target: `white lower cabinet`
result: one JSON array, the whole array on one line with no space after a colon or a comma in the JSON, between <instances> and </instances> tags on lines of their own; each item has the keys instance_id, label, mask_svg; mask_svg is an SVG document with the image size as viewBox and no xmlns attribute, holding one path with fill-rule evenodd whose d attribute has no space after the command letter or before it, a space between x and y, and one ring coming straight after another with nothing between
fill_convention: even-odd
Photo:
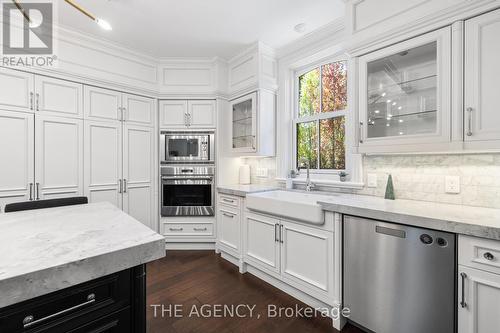
<instances>
[{"instance_id":1,"label":"white lower cabinet","mask_svg":"<svg viewBox=\"0 0 500 333\"><path fill-rule=\"evenodd\" d=\"M0 212L3 212L5 204L21 201L26 201L33 198L34 182L34 115L27 113L7 111L0 111L0 149L2 156L0 159L0 185Z\"/></svg>"},{"instance_id":2,"label":"white lower cabinet","mask_svg":"<svg viewBox=\"0 0 500 333\"><path fill-rule=\"evenodd\" d=\"M247 212L245 217L244 226L244 260L254 266L273 275L279 276L280 272L280 249L281 245L279 236L280 220L262 215Z\"/></svg>"},{"instance_id":3,"label":"white lower cabinet","mask_svg":"<svg viewBox=\"0 0 500 333\"><path fill-rule=\"evenodd\" d=\"M498 333L500 326L500 275L495 274L463 266L459 266L459 277L458 290L459 294L458 311L458 333Z\"/></svg>"},{"instance_id":4,"label":"white lower cabinet","mask_svg":"<svg viewBox=\"0 0 500 333\"><path fill-rule=\"evenodd\" d=\"M36 182L35 187L35 192L36 199L50 199L66 197L82 196L83 190L83 121L79 119L35 115L35 130L36 134L35 143L35 178Z\"/></svg>"},{"instance_id":5,"label":"white lower cabinet","mask_svg":"<svg viewBox=\"0 0 500 333\"><path fill-rule=\"evenodd\" d=\"M460 235L458 249L458 298L457 302L458 306L458 333L495 333L499 331L500 325L500 241L486 239Z\"/></svg>"},{"instance_id":6,"label":"white lower cabinet","mask_svg":"<svg viewBox=\"0 0 500 333\"><path fill-rule=\"evenodd\" d=\"M149 127L136 126L127 124L123 128L123 210L130 215L155 230L154 223L154 188L153 184L154 176L154 169L152 157L154 154L154 129Z\"/></svg>"},{"instance_id":7,"label":"white lower cabinet","mask_svg":"<svg viewBox=\"0 0 500 333\"><path fill-rule=\"evenodd\" d=\"M305 289L310 294L328 304L333 303L334 295L334 235L332 231L323 230L288 221L281 221L281 231L280 236L281 244L281 276L283 281L299 289Z\"/></svg>"},{"instance_id":8,"label":"white lower cabinet","mask_svg":"<svg viewBox=\"0 0 500 333\"><path fill-rule=\"evenodd\" d=\"M240 229L241 221L241 216L239 210L228 206L224 206L220 205L218 209L217 216L218 226L217 224L218 236L218 246L230 254L239 258L240 254L241 244L240 237L241 227Z\"/></svg>"},{"instance_id":9,"label":"white lower cabinet","mask_svg":"<svg viewBox=\"0 0 500 333\"><path fill-rule=\"evenodd\" d=\"M122 125L118 122L107 122L85 121L85 155L84 159L85 181L85 194L88 198L90 202L98 202L107 201L122 209L122 193L123 189L122 176Z\"/></svg>"}]
</instances>

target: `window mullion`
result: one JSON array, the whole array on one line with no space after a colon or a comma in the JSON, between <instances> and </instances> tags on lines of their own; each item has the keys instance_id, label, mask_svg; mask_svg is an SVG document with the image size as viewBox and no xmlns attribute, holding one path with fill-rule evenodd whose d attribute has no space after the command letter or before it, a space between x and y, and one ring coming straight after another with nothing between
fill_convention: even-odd
<instances>
[{"instance_id":1,"label":"window mullion","mask_svg":"<svg viewBox=\"0 0 500 333\"><path fill-rule=\"evenodd\" d=\"M317 120L317 134L318 132L317 139L317 169L319 170L321 169L320 162L320 155L321 151L320 142L321 144L320 135L321 137L320 128L320 120L323 108L323 93L322 86L323 78L322 65L319 66L320 76L320 80L319 84L320 92L320 108Z\"/></svg>"},{"instance_id":2,"label":"window mullion","mask_svg":"<svg viewBox=\"0 0 500 333\"><path fill-rule=\"evenodd\" d=\"M317 168L315 168L319 170L321 169L320 164L320 135L321 137L320 128L320 119L316 120L317 139Z\"/></svg>"}]
</instances>

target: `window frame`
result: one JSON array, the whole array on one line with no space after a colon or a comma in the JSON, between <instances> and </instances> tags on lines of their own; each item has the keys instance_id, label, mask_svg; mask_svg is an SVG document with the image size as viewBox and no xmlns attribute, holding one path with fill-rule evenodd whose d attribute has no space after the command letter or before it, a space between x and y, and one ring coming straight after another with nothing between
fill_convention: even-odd
<instances>
[{"instance_id":1,"label":"window frame","mask_svg":"<svg viewBox=\"0 0 500 333\"><path fill-rule=\"evenodd\" d=\"M318 148L317 157L317 164L318 168L310 169L311 174L337 175L341 172L345 172L349 173L350 167L349 163L347 139L344 140L345 154L345 169L320 169L320 142L321 138L320 125L320 120L344 117L345 123L345 138L348 134L348 125L349 99L347 97L347 108L343 110L325 112L321 112L315 115L299 117L300 107L299 103L300 83L300 76L318 68L320 69L320 112L323 105L322 72L321 67L328 64L339 62L345 62L347 76L346 89L349 97L349 61L346 56L332 59L328 59L318 62L313 63L295 70L293 74L294 83L293 104L292 131L292 165L294 169L298 169L297 156L297 125L301 123L316 122L317 140L316 144Z\"/></svg>"}]
</instances>

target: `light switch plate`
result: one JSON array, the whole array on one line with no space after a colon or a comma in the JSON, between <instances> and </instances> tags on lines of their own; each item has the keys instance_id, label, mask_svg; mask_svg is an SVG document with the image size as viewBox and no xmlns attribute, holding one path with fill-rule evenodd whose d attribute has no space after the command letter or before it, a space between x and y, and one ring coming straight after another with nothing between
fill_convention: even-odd
<instances>
[{"instance_id":1,"label":"light switch plate","mask_svg":"<svg viewBox=\"0 0 500 333\"><path fill-rule=\"evenodd\" d=\"M262 178L268 177L268 168L258 168L257 167L256 172L257 177L264 177Z\"/></svg>"},{"instance_id":2,"label":"light switch plate","mask_svg":"<svg viewBox=\"0 0 500 333\"><path fill-rule=\"evenodd\" d=\"M371 173L367 174L367 186L370 188L376 188L377 186L378 179L377 174L376 174Z\"/></svg>"},{"instance_id":3,"label":"light switch plate","mask_svg":"<svg viewBox=\"0 0 500 333\"><path fill-rule=\"evenodd\" d=\"M456 194L460 193L460 177L458 176L446 176L445 179L445 192L451 194Z\"/></svg>"}]
</instances>

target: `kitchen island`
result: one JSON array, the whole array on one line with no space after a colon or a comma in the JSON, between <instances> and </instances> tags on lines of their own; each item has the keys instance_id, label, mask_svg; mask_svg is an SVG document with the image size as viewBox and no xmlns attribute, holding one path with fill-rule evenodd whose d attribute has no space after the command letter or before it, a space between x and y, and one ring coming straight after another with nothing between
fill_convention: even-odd
<instances>
[{"instance_id":1,"label":"kitchen island","mask_svg":"<svg viewBox=\"0 0 500 333\"><path fill-rule=\"evenodd\" d=\"M92 330L115 326L121 332L141 332L145 330L145 263L161 258L165 255L163 237L109 203L90 204L26 211L0 215L0 331L13 332L34 328L41 332Z\"/></svg>"}]
</instances>

